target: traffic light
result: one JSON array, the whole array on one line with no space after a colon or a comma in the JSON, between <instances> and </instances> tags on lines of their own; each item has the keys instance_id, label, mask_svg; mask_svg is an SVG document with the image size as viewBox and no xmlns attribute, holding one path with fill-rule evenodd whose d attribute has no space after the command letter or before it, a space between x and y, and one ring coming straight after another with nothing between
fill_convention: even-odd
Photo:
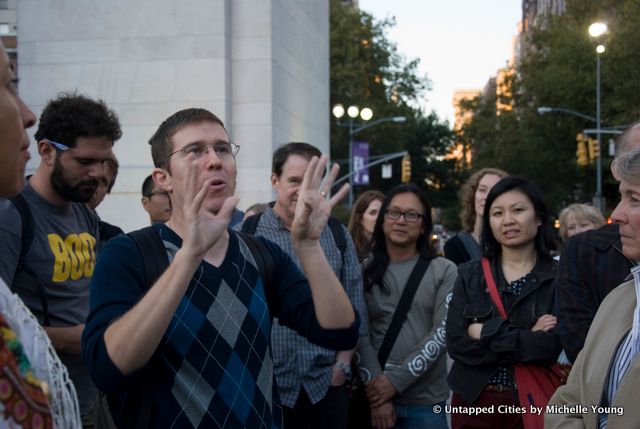
<instances>
[{"instance_id":1,"label":"traffic light","mask_svg":"<svg viewBox=\"0 0 640 429\"><path fill-rule=\"evenodd\" d=\"M577 163L578 166L587 166L589 163L587 148L584 135L580 133L576 135L577 147L576 151Z\"/></svg>"},{"instance_id":2,"label":"traffic light","mask_svg":"<svg viewBox=\"0 0 640 429\"><path fill-rule=\"evenodd\" d=\"M409 183L411 179L411 159L409 154L405 154L402 159L401 179L402 183Z\"/></svg>"},{"instance_id":3,"label":"traffic light","mask_svg":"<svg viewBox=\"0 0 640 429\"><path fill-rule=\"evenodd\" d=\"M590 160L595 160L600 154L600 148L598 142L598 140L592 138L588 138L587 142L588 144L588 151Z\"/></svg>"}]
</instances>

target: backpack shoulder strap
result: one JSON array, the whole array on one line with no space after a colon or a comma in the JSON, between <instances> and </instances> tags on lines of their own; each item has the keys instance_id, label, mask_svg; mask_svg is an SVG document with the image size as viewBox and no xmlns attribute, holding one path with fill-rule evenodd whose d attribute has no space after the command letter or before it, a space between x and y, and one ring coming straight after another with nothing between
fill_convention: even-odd
<instances>
[{"instance_id":1,"label":"backpack shoulder strap","mask_svg":"<svg viewBox=\"0 0 640 429\"><path fill-rule=\"evenodd\" d=\"M26 200L22 194L19 194L9 198L19 214L21 218L21 243L20 252L16 266L13 279L10 286L11 290L15 292L14 286L19 273L23 272L26 277L36 284L42 308L44 326L50 326L50 322L48 314L48 300L44 284L37 276L35 272L26 265L26 255L31 246L34 239L34 229L35 222Z\"/></svg>"},{"instance_id":2,"label":"backpack shoulder strap","mask_svg":"<svg viewBox=\"0 0 640 429\"><path fill-rule=\"evenodd\" d=\"M345 255L347 248L347 242L344 230L341 222L337 218L330 216L328 220L328 224L333 236L334 240L339 251L341 256L341 264L340 273L338 273L340 282L344 281L345 261Z\"/></svg>"},{"instance_id":3,"label":"backpack shoulder strap","mask_svg":"<svg viewBox=\"0 0 640 429\"><path fill-rule=\"evenodd\" d=\"M328 224L332 233L337 246L343 256L346 251L347 247L347 242L342 224L337 218L331 216L328 220Z\"/></svg>"},{"instance_id":4,"label":"backpack shoulder strap","mask_svg":"<svg viewBox=\"0 0 640 429\"><path fill-rule=\"evenodd\" d=\"M34 220L23 194L19 194L9 198L9 199L16 209L21 218L21 248L16 269L16 273L24 269L25 265L26 254L32 244L34 236Z\"/></svg>"},{"instance_id":5,"label":"backpack shoulder strap","mask_svg":"<svg viewBox=\"0 0 640 429\"><path fill-rule=\"evenodd\" d=\"M262 212L251 216L244 220L242 225L241 232L247 234L254 235L258 225Z\"/></svg>"},{"instance_id":6,"label":"backpack shoulder strap","mask_svg":"<svg viewBox=\"0 0 640 429\"><path fill-rule=\"evenodd\" d=\"M477 259L482 257L482 250L480 246L469 232L464 231L458 235L471 259L472 260Z\"/></svg>"},{"instance_id":7,"label":"backpack shoulder strap","mask_svg":"<svg viewBox=\"0 0 640 429\"><path fill-rule=\"evenodd\" d=\"M430 264L431 260L423 258L421 255L411 272L392 318L390 325L386 332L378 353L378 358L381 368L384 369L386 362L400 331L404 323L419 285Z\"/></svg>"},{"instance_id":8,"label":"backpack shoulder strap","mask_svg":"<svg viewBox=\"0 0 640 429\"><path fill-rule=\"evenodd\" d=\"M134 240L143 259L145 278L145 291L148 290L166 269L169 265L169 261L164 243L161 238L157 230L152 225L126 234Z\"/></svg>"}]
</instances>

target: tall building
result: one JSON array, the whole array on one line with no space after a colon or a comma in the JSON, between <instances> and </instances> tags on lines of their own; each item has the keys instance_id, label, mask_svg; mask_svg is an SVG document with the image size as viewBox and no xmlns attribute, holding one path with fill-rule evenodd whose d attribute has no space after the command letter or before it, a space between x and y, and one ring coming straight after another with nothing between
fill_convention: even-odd
<instances>
[{"instance_id":1,"label":"tall building","mask_svg":"<svg viewBox=\"0 0 640 429\"><path fill-rule=\"evenodd\" d=\"M522 0L522 32L527 33L539 25L543 22L543 17L547 15L558 15L563 14L566 9L566 5L565 0Z\"/></svg>"},{"instance_id":2,"label":"tall building","mask_svg":"<svg viewBox=\"0 0 640 429\"><path fill-rule=\"evenodd\" d=\"M518 61L530 49L529 36L534 29L544 24L545 18L550 15L560 15L564 13L566 9L566 0L522 0L522 20L520 24L518 46Z\"/></svg>"},{"instance_id":3,"label":"tall building","mask_svg":"<svg viewBox=\"0 0 640 429\"><path fill-rule=\"evenodd\" d=\"M97 210L104 219L127 230L143 226L149 220L140 203L140 186L153 167L147 142L161 121L176 111L188 107L204 107L219 115L226 125L232 140L241 146L237 159L239 208L245 208L254 203L270 201L273 197L270 183L271 157L276 147L288 141L308 141L329 153L329 3L323 0L186 0L178 2L150 0L62 0L58 1L20 0L17 5L20 64L22 79L21 94L37 115L46 102L61 91L73 91L102 99L118 113L123 127L123 136L114 149L121 166L115 189ZM34 168L40 161L32 146L33 159L28 167Z\"/></svg>"},{"instance_id":4,"label":"tall building","mask_svg":"<svg viewBox=\"0 0 640 429\"><path fill-rule=\"evenodd\" d=\"M452 102L454 107L454 131L458 140L452 152L445 157L445 159L456 159L456 168L461 169L466 168L471 165L472 157L471 151L465 145L459 137L464 125L470 123L473 117L473 111L463 108L464 101L469 102L481 95L481 91L476 89L461 89L454 91Z\"/></svg>"},{"instance_id":5,"label":"tall building","mask_svg":"<svg viewBox=\"0 0 640 429\"><path fill-rule=\"evenodd\" d=\"M452 100L454 108L454 131L460 131L463 125L469 123L473 116L473 111L463 109L462 105L464 101L471 101L481 95L481 91L477 89L460 89L455 91L454 92Z\"/></svg>"}]
</instances>

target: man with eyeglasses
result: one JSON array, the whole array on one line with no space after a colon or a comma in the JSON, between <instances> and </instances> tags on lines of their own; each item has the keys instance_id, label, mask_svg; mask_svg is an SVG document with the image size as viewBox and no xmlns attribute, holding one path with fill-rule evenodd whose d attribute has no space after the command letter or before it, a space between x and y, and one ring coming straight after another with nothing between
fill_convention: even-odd
<instances>
[{"instance_id":1,"label":"man with eyeglasses","mask_svg":"<svg viewBox=\"0 0 640 429\"><path fill-rule=\"evenodd\" d=\"M315 345L291 329L280 325L276 320L272 330L272 344L275 374L281 401L283 405L285 427L300 428L346 428L348 421L348 383L351 377L351 360L354 350L335 351ZM322 153L315 146L301 142L290 142L279 147L273 154L271 184L277 195L276 200L257 218L254 231L243 230L273 241L295 259L295 251L291 233L291 228L304 174L313 156L319 157ZM361 271L352 239L346 228L334 219L338 233L328 225L323 229L319 241L333 271L341 282L351 302L361 315L365 314ZM360 336L367 336L367 326L364 320L360 327ZM238 229L252 224L252 220L246 220ZM343 249L338 244L339 239L344 242Z\"/></svg>"},{"instance_id":2,"label":"man with eyeglasses","mask_svg":"<svg viewBox=\"0 0 640 429\"><path fill-rule=\"evenodd\" d=\"M25 188L14 201L2 201L0 208L1 225L0 230L0 276L11 281L12 289L18 294L44 327L75 385L80 403L83 426L94 427L93 408L95 389L80 356L81 336L89 309L89 285L93 273L100 241L97 215L85 205L93 196L104 173L104 165L113 157L112 146L122 135L117 115L103 103L77 94L62 94L47 103L41 115L35 137L41 161L35 173L29 177Z\"/></svg>"},{"instance_id":3,"label":"man with eyeglasses","mask_svg":"<svg viewBox=\"0 0 640 429\"><path fill-rule=\"evenodd\" d=\"M142 187L142 197L141 201L144 209L149 215L151 224L159 222L163 223L169 220L171 213L171 204L169 194L163 190L153 181L153 178L150 174L144 181Z\"/></svg>"},{"instance_id":4,"label":"man with eyeglasses","mask_svg":"<svg viewBox=\"0 0 640 429\"><path fill-rule=\"evenodd\" d=\"M359 320L347 296L329 265L318 240L332 209L349 189L347 185L330 199L324 198L339 172L335 164L326 181L321 183L328 158L313 159L305 173L291 229L296 253L304 270L304 275L292 259L275 244L260 238L246 239L228 227L237 199L234 195L237 175L235 159L239 147L230 141L222 121L208 110L192 108L177 112L164 121L150 140L154 164L153 179L171 197L172 213L168 222L154 224L151 229L163 242L170 264L156 281L145 283L145 259L130 236L119 236L107 243L98 262L91 287L91 309L83 339L83 355L97 385L107 393L110 411L118 427L134 418L138 427L280 428L282 416L274 379L270 342L271 322L274 317L318 344L336 349L350 349L356 345ZM271 260L270 275L260 270L256 250L263 261Z\"/></svg>"}]
</instances>

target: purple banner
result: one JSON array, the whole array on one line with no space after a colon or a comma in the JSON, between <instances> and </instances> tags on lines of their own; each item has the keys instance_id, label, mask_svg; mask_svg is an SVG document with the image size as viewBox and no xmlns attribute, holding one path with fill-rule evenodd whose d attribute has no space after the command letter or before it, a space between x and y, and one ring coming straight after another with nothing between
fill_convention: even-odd
<instances>
[{"instance_id":1,"label":"purple banner","mask_svg":"<svg viewBox=\"0 0 640 429\"><path fill-rule=\"evenodd\" d=\"M355 173L353 177L353 185L369 185L369 174L368 167L364 167L369 163L369 146L368 142L354 142L352 147L353 163L353 170Z\"/></svg>"}]
</instances>

